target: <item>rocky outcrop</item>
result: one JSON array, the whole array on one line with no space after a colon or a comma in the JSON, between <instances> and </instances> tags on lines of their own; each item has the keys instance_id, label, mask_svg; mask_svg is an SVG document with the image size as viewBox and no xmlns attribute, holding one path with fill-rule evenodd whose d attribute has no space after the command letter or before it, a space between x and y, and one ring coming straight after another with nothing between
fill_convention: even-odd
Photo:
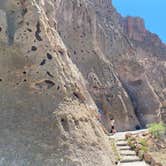
<instances>
[{"instance_id":1,"label":"rocky outcrop","mask_svg":"<svg viewBox=\"0 0 166 166\"><path fill-rule=\"evenodd\" d=\"M76 165L97 166L102 166L113 165L114 161L109 143L97 118L97 109L103 110L102 123L109 132L110 130L110 117L115 118L116 129L120 131L125 130L129 130L142 127L149 123L153 122L160 121L160 108L166 97L165 94L165 45L154 35L146 30L142 20L130 18L124 18L119 15L114 8L111 0L75 0L71 1L67 0L31 0L27 1L23 0L0 0L0 115L0 121L1 125L0 130L0 165L53 165L72 166Z\"/></svg>"},{"instance_id":2,"label":"rocky outcrop","mask_svg":"<svg viewBox=\"0 0 166 166\"><path fill-rule=\"evenodd\" d=\"M57 17L57 27L58 31L64 42L68 48L69 54L72 60L77 66L83 74L84 77L87 81L87 86L92 96L99 108L103 110L105 115L103 122L106 128L110 130L109 120L110 122L110 116L114 117L116 121L116 125L118 130L124 130L135 129L135 126L140 125L137 119L130 99L128 95L119 80L116 72L113 68L111 61L106 56L104 48L111 47L112 42L108 42L107 39L109 36L102 25L99 18L104 19L100 14L104 14L102 9L107 7L107 3L112 3L109 1L103 1L103 3L98 3L96 0L94 3L90 3L90 1L73 1L67 2L64 0L61 4L57 10L56 19ZM124 118L124 122L123 124L118 120L123 116ZM111 10L110 5L108 5L108 10ZM114 31L111 36L115 39L114 35Z\"/></svg>"},{"instance_id":3,"label":"rocky outcrop","mask_svg":"<svg viewBox=\"0 0 166 166\"><path fill-rule=\"evenodd\" d=\"M124 22L123 26L125 27L123 27L126 32L126 33L128 36L130 38L134 40L142 42L146 37L147 32L144 25L144 20L143 20L140 18L126 17L125 19L124 17Z\"/></svg>"},{"instance_id":4,"label":"rocky outcrop","mask_svg":"<svg viewBox=\"0 0 166 166\"><path fill-rule=\"evenodd\" d=\"M144 70L148 80L158 98L161 103L165 102L166 98L164 88L165 90L166 84L165 85L166 72L165 74L166 68L165 64L166 62L166 45L161 41L157 35L152 33L147 30L146 29L144 23L142 19L138 18L137 18L128 17L123 19L123 21L121 21L123 29L123 30L128 36L132 42L136 50L137 56L136 55L137 62L144 67ZM160 103L160 109L162 105Z\"/></svg>"},{"instance_id":5,"label":"rocky outcrop","mask_svg":"<svg viewBox=\"0 0 166 166\"><path fill-rule=\"evenodd\" d=\"M105 114L104 122L106 127L109 128L106 124L108 124L108 113L115 118L118 130L124 130L133 129L137 126L146 126L146 124L156 121L160 121L160 110L161 104L160 95L165 99L162 93L164 85L160 89L157 87L163 84L164 74L164 68L161 67L164 65L163 59L159 59L155 56L147 62L147 52L148 44L159 45L164 48L164 44L160 45L161 41L151 33L146 30L142 19L129 17L125 18L121 17L111 5L106 5L112 1L103 1L103 4L96 1L92 2L87 0L67 2L64 0L58 8L56 16L57 20L57 28L59 33L67 47L71 58L83 74L84 77L87 81L87 86L92 95L92 96L99 108L104 110ZM147 42L146 49L143 48L139 43ZM155 62L157 64L153 70L154 74L151 72ZM157 81L158 75L161 75L161 81ZM120 117L126 119L124 124ZM145 53L143 58L141 51ZM149 51L154 53L153 49ZM159 67L161 71L158 70Z\"/></svg>"},{"instance_id":6,"label":"rocky outcrop","mask_svg":"<svg viewBox=\"0 0 166 166\"><path fill-rule=\"evenodd\" d=\"M52 1L40 1L32 0L28 1L22 0L0 0L0 95L0 125L0 165L44 165L72 166L85 165L89 166L96 165L113 165L113 161L110 147L101 127L96 118L96 107L91 97L86 88L84 79L79 71L70 59L66 48L56 30L56 21L53 14L56 10L56 4Z\"/></svg>"}]
</instances>

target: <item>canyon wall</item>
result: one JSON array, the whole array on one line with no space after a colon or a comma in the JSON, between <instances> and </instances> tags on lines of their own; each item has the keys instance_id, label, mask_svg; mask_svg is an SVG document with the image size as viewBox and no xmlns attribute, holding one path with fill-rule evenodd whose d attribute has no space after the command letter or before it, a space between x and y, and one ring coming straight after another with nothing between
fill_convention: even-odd
<instances>
[{"instance_id":1,"label":"canyon wall","mask_svg":"<svg viewBox=\"0 0 166 166\"><path fill-rule=\"evenodd\" d=\"M114 8L111 0L28 0L0 0L0 124L0 166L9 165L32 165L85 166L103 166L114 165L114 158L109 140L105 134L102 125L110 132L111 127L110 122L110 117L115 119L115 126L118 131L132 130L144 127L149 123L156 122L161 120L165 121L166 79L166 47L156 35L146 30L142 19L129 17L123 18ZM98 110L102 110L102 119L98 119Z\"/></svg>"},{"instance_id":2,"label":"canyon wall","mask_svg":"<svg viewBox=\"0 0 166 166\"><path fill-rule=\"evenodd\" d=\"M0 165L34 166L51 166L55 165L60 166L72 166L85 165L89 166L96 165L114 165L114 159L112 156L112 150L110 144L105 135L100 124L97 120L97 108L85 85L85 81L78 69L72 62L67 52L67 50L56 30L56 21L53 14L56 10L55 5L53 0L40 1L32 0L28 1L22 0L0 0L0 125Z\"/></svg>"},{"instance_id":3,"label":"canyon wall","mask_svg":"<svg viewBox=\"0 0 166 166\"><path fill-rule=\"evenodd\" d=\"M88 89L99 108L103 110L105 115L103 122L106 128L109 129L107 125L109 122L109 115L113 117L116 121L116 126L119 131L124 130L134 129L139 126L144 127L150 123L161 120L161 115L160 110L165 99L165 95L163 92L165 88L165 84L164 80L165 76L165 46L156 35L148 32L145 28L143 19L130 17L124 18L120 16L112 5L112 1L91 1L89 0L73 1L62 0L60 6L57 6L57 12L55 16L57 20L57 29L68 49L69 54L73 62L75 63L82 73L87 82L86 82Z\"/></svg>"}]
</instances>

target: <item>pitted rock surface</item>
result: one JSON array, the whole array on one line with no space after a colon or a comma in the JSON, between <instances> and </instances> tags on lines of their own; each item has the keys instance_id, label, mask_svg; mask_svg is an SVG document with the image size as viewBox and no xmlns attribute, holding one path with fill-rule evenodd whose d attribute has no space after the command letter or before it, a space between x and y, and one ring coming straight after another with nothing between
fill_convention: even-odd
<instances>
[{"instance_id":1,"label":"pitted rock surface","mask_svg":"<svg viewBox=\"0 0 166 166\"><path fill-rule=\"evenodd\" d=\"M24 0L1 0L0 3L0 95L0 165L15 165L20 166L24 165L28 166L32 165L49 166L56 165L60 166L97 165L110 165L113 161L111 149L102 129L96 118L96 106L86 88L84 79L78 69L72 62L67 53L67 50L55 28L56 21L53 14L56 10L56 3L52 0L39 1L33 0L26 1Z\"/></svg>"},{"instance_id":2,"label":"pitted rock surface","mask_svg":"<svg viewBox=\"0 0 166 166\"><path fill-rule=\"evenodd\" d=\"M166 87L166 66L165 62L166 52L166 47L157 36L146 30L143 21L139 18L124 18L118 14L112 4L112 0L27 0L0 0L0 125L0 166L8 165L27 166L33 165L50 166L54 165L63 166L107 166L114 165L114 161L110 144L102 129L101 124L110 132L110 115L115 119L116 129L120 131L129 130L145 126L149 123L156 122L161 120L165 121L165 113ZM102 119L101 123L97 120L97 109L101 109L103 113Z\"/></svg>"},{"instance_id":3,"label":"pitted rock surface","mask_svg":"<svg viewBox=\"0 0 166 166\"><path fill-rule=\"evenodd\" d=\"M156 35L151 33L145 29L144 22L141 18L136 18L130 17L124 18L118 14L112 4L111 0L97 1L83 0L79 1L71 1L63 0L59 6L57 6L57 12L56 16L57 20L57 28L59 33L67 47L72 60L80 70L87 81L87 86L99 108L103 109L105 113L104 125L109 130L108 124L109 120L109 113L116 121L118 131L119 130L126 130L133 129L137 126L144 127L149 123L155 122L161 120L161 104L165 99L165 95L163 91L165 88L165 67L166 47ZM95 77L93 82L89 77L89 73L94 73Z\"/></svg>"}]
</instances>

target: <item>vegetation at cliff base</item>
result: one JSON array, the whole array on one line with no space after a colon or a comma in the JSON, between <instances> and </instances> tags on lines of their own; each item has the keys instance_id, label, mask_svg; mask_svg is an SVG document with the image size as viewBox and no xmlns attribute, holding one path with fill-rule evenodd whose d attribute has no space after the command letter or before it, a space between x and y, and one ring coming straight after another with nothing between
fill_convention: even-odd
<instances>
[{"instance_id":1,"label":"vegetation at cliff base","mask_svg":"<svg viewBox=\"0 0 166 166\"><path fill-rule=\"evenodd\" d=\"M165 124L161 122L162 123L153 123L148 125L148 129L149 131L154 137L158 138L166 133L166 125Z\"/></svg>"}]
</instances>

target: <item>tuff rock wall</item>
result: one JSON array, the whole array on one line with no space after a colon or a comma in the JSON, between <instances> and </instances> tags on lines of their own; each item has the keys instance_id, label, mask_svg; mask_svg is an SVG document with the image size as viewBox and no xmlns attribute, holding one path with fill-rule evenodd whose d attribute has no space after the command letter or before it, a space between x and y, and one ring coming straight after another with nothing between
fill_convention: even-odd
<instances>
[{"instance_id":1,"label":"tuff rock wall","mask_svg":"<svg viewBox=\"0 0 166 166\"><path fill-rule=\"evenodd\" d=\"M113 159L110 145L101 127L96 118L96 112L97 108L85 86L85 82L81 74L77 68L72 62L68 55L67 50L56 30L56 24L55 15L57 2L50 0L41 1L33 0L0 0L0 165L35 166L39 165L42 166L72 166L85 165L89 166L96 165L113 165Z\"/></svg>"},{"instance_id":2,"label":"tuff rock wall","mask_svg":"<svg viewBox=\"0 0 166 166\"><path fill-rule=\"evenodd\" d=\"M109 113L116 121L116 126L118 130L126 130L133 129L137 126L144 127L148 124L154 122L161 120L161 114L162 102L165 101L165 81L166 76L165 69L165 61L166 47L155 34L153 34L146 30L142 19L129 17L123 18L115 9L112 4L112 1L93 1L88 0L72 1L62 0L60 6L57 6L57 12L55 16L57 20L57 29L68 49L69 54L73 62L75 63L82 73L87 82L86 82L88 89L99 108L103 109L105 117L103 123L109 131L109 126L107 126L109 122Z\"/></svg>"},{"instance_id":3,"label":"tuff rock wall","mask_svg":"<svg viewBox=\"0 0 166 166\"><path fill-rule=\"evenodd\" d=\"M102 122L108 131L110 130L110 116L114 117L116 126L119 131L135 129L137 126L144 127L149 123L162 120L165 121L165 110L166 86L165 59L166 47L157 36L149 32L145 29L143 21L139 18L134 18L130 17L124 18L117 13L112 4L112 0L9 0L0 0L0 125L0 165L16 165L20 166L24 165L73 166L101 166L114 165L114 160L110 144L102 129L101 125L96 118L98 108L103 110Z\"/></svg>"}]
</instances>

